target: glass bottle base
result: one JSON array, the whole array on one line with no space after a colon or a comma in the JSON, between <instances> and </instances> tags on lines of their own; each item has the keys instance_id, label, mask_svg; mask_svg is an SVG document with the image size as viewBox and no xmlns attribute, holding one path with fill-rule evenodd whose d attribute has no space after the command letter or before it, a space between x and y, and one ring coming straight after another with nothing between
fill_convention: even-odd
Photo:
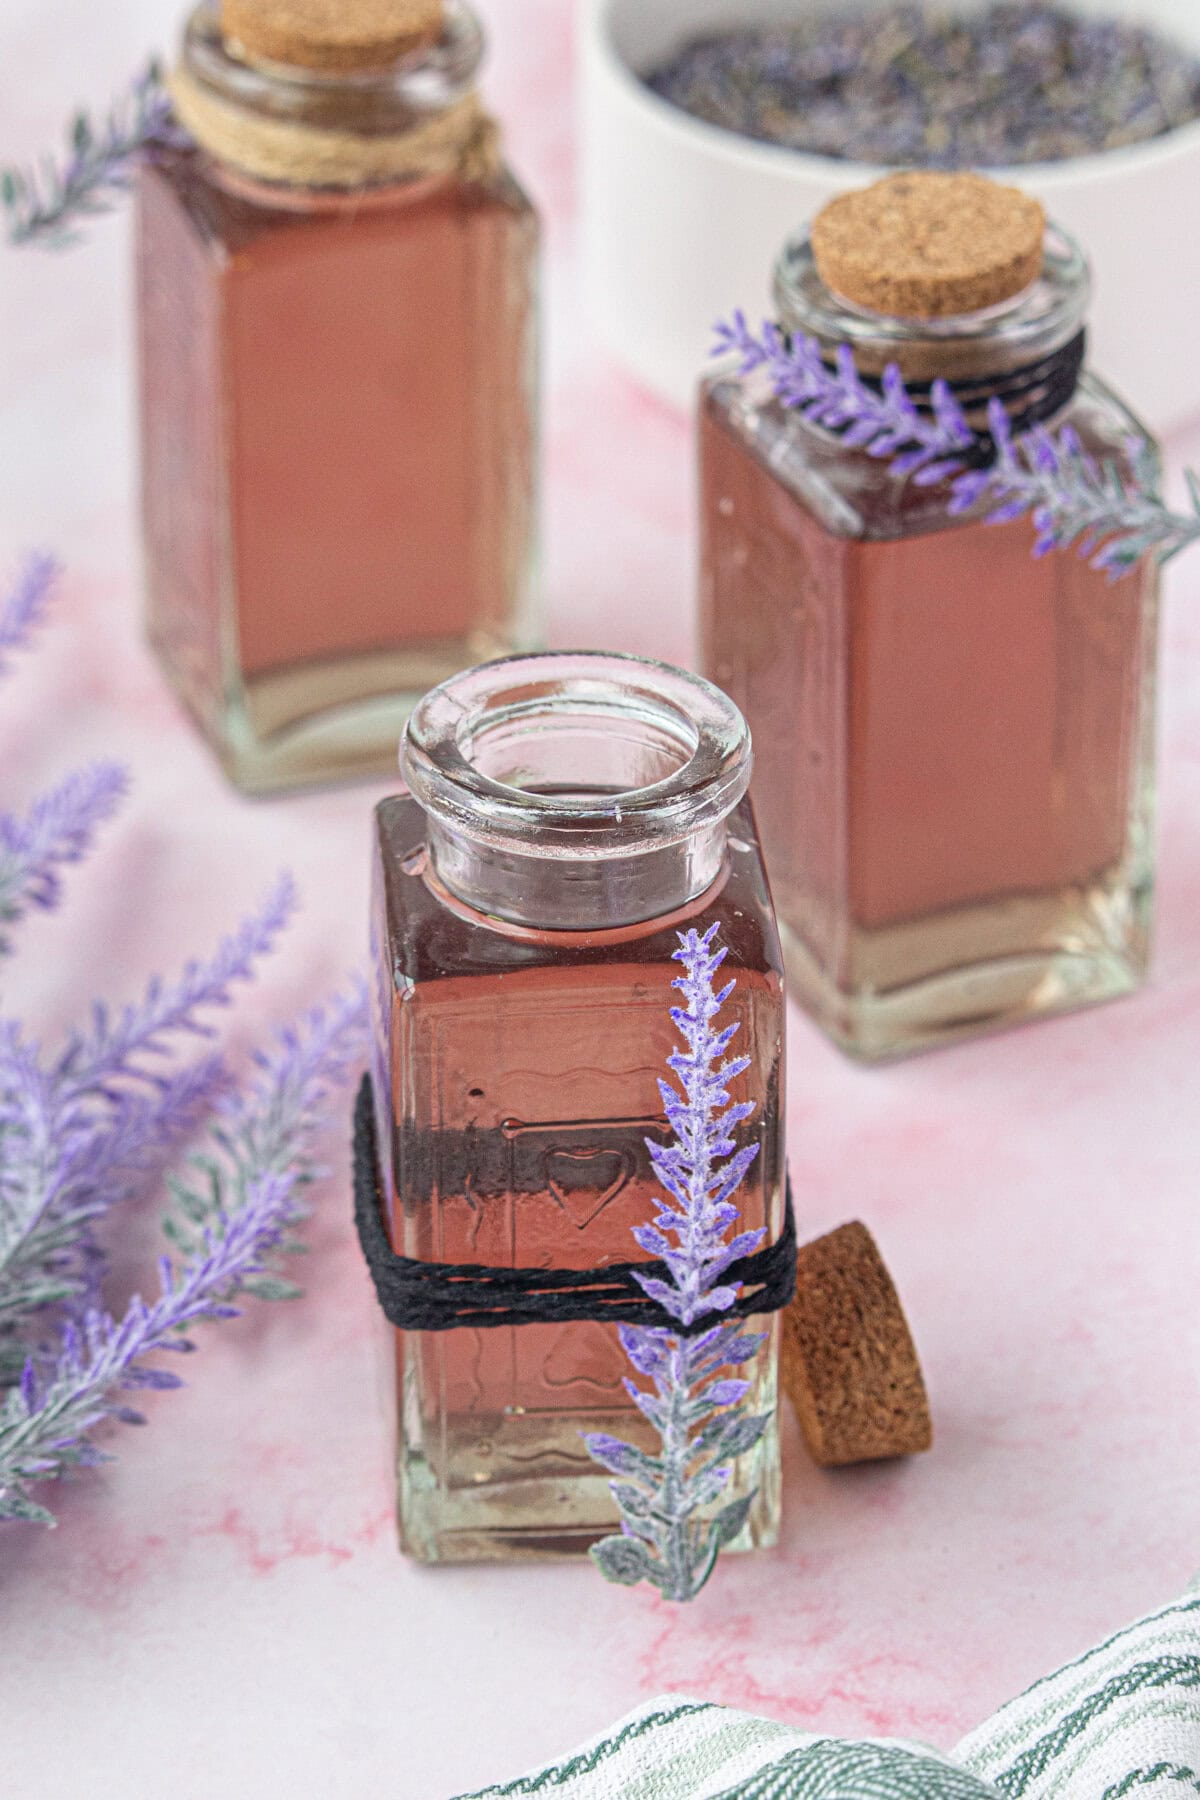
<instances>
[{"instance_id":1,"label":"glass bottle base","mask_svg":"<svg viewBox=\"0 0 1200 1800\"><path fill-rule=\"evenodd\" d=\"M215 752L230 781L244 794L256 796L396 773L399 746L409 714L426 691L463 668L508 653L513 646L482 636L475 640L432 647L420 656L381 652L329 662L308 663L249 678L217 716L205 710L189 682L175 679L170 657L159 653L178 694Z\"/></svg>"},{"instance_id":2,"label":"glass bottle base","mask_svg":"<svg viewBox=\"0 0 1200 1800\"><path fill-rule=\"evenodd\" d=\"M848 959L855 973L853 986L841 987L785 922L780 926L789 993L844 1052L863 1062L882 1061L1128 995L1144 982L1148 968L1154 891L1148 878L1143 885L1115 891L1107 885L1052 895L1011 898L877 930L851 929Z\"/></svg>"},{"instance_id":3,"label":"glass bottle base","mask_svg":"<svg viewBox=\"0 0 1200 1800\"><path fill-rule=\"evenodd\" d=\"M542 1463L544 1472L534 1476L516 1471L522 1458L519 1444L509 1442L487 1447L500 1465L494 1478L482 1477L476 1459L474 1483L456 1487L440 1481L427 1459L418 1450L401 1451L398 1468L398 1524L401 1550L411 1559L428 1564L536 1562L579 1558L602 1538L620 1529L607 1475L591 1462L581 1444L581 1430L602 1428L593 1415L585 1419L562 1418L551 1435L543 1418L528 1420L528 1458ZM766 1549L777 1543L780 1522L781 1468L777 1419L773 1421L753 1453L736 1466L730 1492L753 1485L756 1495L744 1531L722 1552ZM613 1427L631 1436L627 1414L613 1419ZM479 1445L463 1446L463 1464L478 1457ZM511 1434L516 1421L507 1421L499 1437ZM444 1447L455 1463L451 1440Z\"/></svg>"}]
</instances>

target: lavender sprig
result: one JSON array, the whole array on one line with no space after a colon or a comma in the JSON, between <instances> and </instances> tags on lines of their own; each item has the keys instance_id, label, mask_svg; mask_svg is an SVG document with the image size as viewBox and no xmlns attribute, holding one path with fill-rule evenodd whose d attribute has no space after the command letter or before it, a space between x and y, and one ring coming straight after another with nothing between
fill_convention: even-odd
<instances>
[{"instance_id":1,"label":"lavender sprig","mask_svg":"<svg viewBox=\"0 0 1200 1800\"><path fill-rule=\"evenodd\" d=\"M1176 514L1160 498L1157 459L1144 439L1130 440L1126 473L1113 458L1097 459L1086 451L1076 431L1067 424L1054 433L1039 425L1016 437L1003 403L994 398L988 408L988 437L973 430L947 383L934 381L927 412L914 403L895 364L887 366L878 392L858 375L850 345L839 345L833 370L824 360L817 340L799 335L789 338L774 322L766 321L757 337L740 311L716 326L714 355L736 354L742 375L763 371L779 401L840 438L846 446L888 461L892 472L925 487L949 481L948 511L956 517L983 506L987 523L1004 524L1029 515L1035 527L1035 556L1072 546L1096 568L1116 579L1150 553L1163 563L1200 538L1200 479L1189 470L1186 476L1191 511ZM987 454L982 466L969 466L980 450Z\"/></svg>"},{"instance_id":2,"label":"lavender sprig","mask_svg":"<svg viewBox=\"0 0 1200 1800\"><path fill-rule=\"evenodd\" d=\"M95 1223L158 1176L208 1118L231 1082L224 1060L216 1054L160 1079L151 1093L117 1095L103 1114L64 1104L29 1046L19 1046L26 1067L0 1091L0 1144L5 1152L0 1174L0 1388L23 1366L33 1332L45 1332L65 1310L77 1312L93 1302L103 1262L94 1231ZM17 1062L10 1045L9 1071Z\"/></svg>"},{"instance_id":3,"label":"lavender sprig","mask_svg":"<svg viewBox=\"0 0 1200 1800\"><path fill-rule=\"evenodd\" d=\"M32 633L44 618L48 603L60 573L59 565L53 557L39 551L26 559L11 589L0 603L0 673L6 672L8 656L14 651L25 648Z\"/></svg>"},{"instance_id":4,"label":"lavender sprig","mask_svg":"<svg viewBox=\"0 0 1200 1800\"><path fill-rule=\"evenodd\" d=\"M1159 474L1156 455L1144 439L1130 441L1128 474L1123 474L1113 459L1100 461L1088 453L1071 425L1053 434L1040 425L1015 438L1004 405L994 399L989 408L989 426L997 454L993 466L958 476L952 483L951 514L966 512L982 498L994 509L987 516L990 523L1005 523L1029 514L1036 530L1035 555L1073 546L1096 568L1118 576L1131 570L1149 553L1163 563L1200 538L1200 483L1190 470L1185 473L1192 512L1176 515L1157 496Z\"/></svg>"},{"instance_id":5,"label":"lavender sprig","mask_svg":"<svg viewBox=\"0 0 1200 1800\"><path fill-rule=\"evenodd\" d=\"M212 1037L212 1028L200 1017L206 1009L228 1007L233 985L249 978L259 960L269 952L296 907L295 885L289 874L280 875L259 909L220 943L212 958L191 960L173 985L153 978L140 1002L126 1006L114 1017L103 1003L94 1004L90 1031L73 1033L55 1065L55 1077L71 1098L90 1091L107 1091L118 1079L152 1080L154 1060L164 1053L172 1036Z\"/></svg>"},{"instance_id":6,"label":"lavender sprig","mask_svg":"<svg viewBox=\"0 0 1200 1800\"><path fill-rule=\"evenodd\" d=\"M259 1074L248 1093L229 1103L213 1133L213 1154L196 1162L194 1180L176 1185L166 1228L179 1254L159 1261L160 1296L150 1304L135 1296L119 1322L98 1307L64 1330L55 1367L47 1374L32 1358L0 1409L0 1518L53 1523L53 1515L31 1497L32 1486L105 1459L92 1436L105 1419L141 1424L141 1416L121 1398L129 1390L179 1386L179 1376L146 1360L160 1352L193 1350L188 1331L199 1323L235 1317L241 1296L284 1299L299 1291L277 1274L279 1258L301 1247L295 1235L305 1215L303 1193L315 1174L313 1151L324 1102L360 1062L365 1034L365 994L361 985L283 1035L275 1051L258 1057Z\"/></svg>"},{"instance_id":7,"label":"lavender sprig","mask_svg":"<svg viewBox=\"0 0 1200 1800\"><path fill-rule=\"evenodd\" d=\"M652 1383L652 1393L627 1380L627 1391L658 1434L661 1448L657 1456L607 1434L586 1434L588 1453L617 1478L610 1484L622 1517L622 1534L598 1542L591 1554L606 1577L625 1586L648 1580L672 1601L694 1599L710 1577L720 1550L743 1530L754 1496L753 1492L710 1513L729 1485L732 1461L759 1442L770 1416L749 1416L740 1410L751 1383L724 1372L750 1361L764 1339L725 1321L691 1337L660 1328L621 1326L621 1343L635 1370ZM732 1132L756 1110L751 1102L732 1103L727 1085L749 1066L749 1058L724 1055L739 1026L714 1029L714 1019L735 988L732 980L716 993L713 980L726 955L714 925L702 936L694 930L677 934L684 974L674 982L687 1002L670 1013L685 1045L667 1060L683 1091L664 1081L659 1084L675 1142L665 1147L646 1140L658 1178L670 1196L652 1223L634 1230L637 1244L664 1262L671 1280L637 1276L642 1288L684 1326L732 1308L741 1284L721 1279L734 1261L757 1248L766 1232L755 1230L727 1235L740 1216L731 1199L759 1150L755 1143L737 1150Z\"/></svg>"},{"instance_id":8,"label":"lavender sprig","mask_svg":"<svg viewBox=\"0 0 1200 1800\"><path fill-rule=\"evenodd\" d=\"M128 786L125 772L118 764L100 763L72 775L38 800L23 818L0 812L0 956L12 947L3 927L13 925L31 908L53 909L61 898L61 867L83 860L100 826L114 813Z\"/></svg>"},{"instance_id":9,"label":"lavender sprig","mask_svg":"<svg viewBox=\"0 0 1200 1800\"><path fill-rule=\"evenodd\" d=\"M211 959L192 961L175 985L152 981L141 1004L126 1006L112 1023L105 1007L96 1006L91 1033L73 1035L64 1052L45 1060L12 1024L0 1027L0 1382L11 1369L31 1317L51 1306L86 1303L94 1286L98 1255L93 1232L95 1220L122 1200L169 1151L185 1142L228 1081L221 1059L208 1056L193 1068L162 1073L148 1058L163 1053L172 1034L212 1035L202 1012L230 1003L232 983L250 978L259 959L268 952L295 902L290 877L278 881L260 909L220 944Z\"/></svg>"},{"instance_id":10,"label":"lavender sprig","mask_svg":"<svg viewBox=\"0 0 1200 1800\"><path fill-rule=\"evenodd\" d=\"M0 200L5 212L7 237L12 244L38 243L58 247L72 242L82 221L106 210L127 187L133 164L141 155L183 138L172 119L170 98L162 83L160 67L153 61L123 96L114 102L98 126L81 109L68 126L68 152L60 163L47 155L34 167L8 167L0 171Z\"/></svg>"},{"instance_id":11,"label":"lavender sprig","mask_svg":"<svg viewBox=\"0 0 1200 1800\"><path fill-rule=\"evenodd\" d=\"M878 391L861 380L850 345L838 346L835 369L828 366L816 339L799 334L788 337L777 324L766 320L757 338L740 310L715 327L714 355L737 354L742 374L764 370L777 398L786 406L798 409L813 423L839 435L846 446L864 450L871 458L888 459L898 476L924 471L929 481L940 479L977 440L946 382L934 382L930 396L932 412L922 412L909 395L897 366L889 364Z\"/></svg>"},{"instance_id":12,"label":"lavender sprig","mask_svg":"<svg viewBox=\"0 0 1200 1800\"><path fill-rule=\"evenodd\" d=\"M277 1272L277 1259L299 1246L296 1235L320 1107L360 1055L364 1007L361 988L283 1036L244 1095L237 1097L223 1057L210 1050L188 1066L166 1060L180 1037L211 1037L206 1012L225 1004L274 941L295 904L291 881L283 878L260 909L207 960L193 960L174 983L151 982L142 1000L113 1013L101 1004L61 1051L46 1056L15 1021L0 1020L0 1517L53 1521L30 1487L101 1458L91 1435L104 1419L135 1419L125 1390L176 1385L177 1377L147 1359L158 1350L190 1348L182 1333L198 1321L232 1316L238 1295L280 1298L295 1291ZM32 905L56 905L61 866L82 856L124 787L122 772L105 766L72 777L20 818L0 818L0 923ZM169 1184L174 1199L166 1224L178 1254L160 1265L160 1294L152 1305L135 1298L120 1321L104 1310L101 1286L106 1264L97 1229L102 1216L169 1171L213 1111L210 1154L193 1165L190 1179ZM0 653L23 644L41 614L55 571L45 558L32 560L0 614Z\"/></svg>"}]
</instances>

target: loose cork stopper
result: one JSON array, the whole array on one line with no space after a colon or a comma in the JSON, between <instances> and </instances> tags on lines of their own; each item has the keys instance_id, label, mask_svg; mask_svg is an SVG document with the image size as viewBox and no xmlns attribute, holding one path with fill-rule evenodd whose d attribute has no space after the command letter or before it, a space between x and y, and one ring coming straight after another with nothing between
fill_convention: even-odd
<instances>
[{"instance_id":1,"label":"loose cork stopper","mask_svg":"<svg viewBox=\"0 0 1200 1800\"><path fill-rule=\"evenodd\" d=\"M783 1315L781 1380L797 1411L813 1460L825 1467L905 1456L927 1450L933 1441L930 1413L920 1364L898 1295L870 1232L858 1222L847 1224L799 1250L797 1293Z\"/></svg>"},{"instance_id":2,"label":"loose cork stopper","mask_svg":"<svg viewBox=\"0 0 1200 1800\"><path fill-rule=\"evenodd\" d=\"M444 23L444 0L222 0L222 32L251 56L296 67L332 73L365 71L386 66L405 53L440 36Z\"/></svg>"},{"instance_id":3,"label":"loose cork stopper","mask_svg":"<svg viewBox=\"0 0 1200 1800\"><path fill-rule=\"evenodd\" d=\"M894 175L830 201L816 217L812 230L812 245L818 271L826 285L846 300L885 315L915 319L943 318L979 310L1016 296L1036 280L1042 268L1045 214L1041 204L1021 191L976 174L924 171Z\"/></svg>"}]
</instances>

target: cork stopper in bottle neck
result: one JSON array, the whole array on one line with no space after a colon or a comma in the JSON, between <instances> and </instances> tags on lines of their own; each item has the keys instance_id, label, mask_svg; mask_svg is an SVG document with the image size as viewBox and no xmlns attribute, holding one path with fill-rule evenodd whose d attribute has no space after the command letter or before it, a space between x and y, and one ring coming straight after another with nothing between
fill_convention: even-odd
<instances>
[{"instance_id":1,"label":"cork stopper in bottle neck","mask_svg":"<svg viewBox=\"0 0 1200 1800\"><path fill-rule=\"evenodd\" d=\"M444 0L221 0L221 31L248 57L321 73L350 74L382 69L411 51L436 40L444 28Z\"/></svg>"},{"instance_id":2,"label":"cork stopper in bottle neck","mask_svg":"<svg viewBox=\"0 0 1200 1800\"><path fill-rule=\"evenodd\" d=\"M188 21L179 63L166 79L177 119L225 178L271 184L275 203L314 206L349 192L429 178L487 182L502 169L499 131L475 91L484 42L479 24L467 0L438 0L439 35L376 68L362 67L364 15L379 21L414 17L415 0L222 0L199 0ZM260 53L269 41L260 28L267 17L296 19L301 4L309 24L331 15L335 4L346 6L339 20L343 50L353 35L361 65L353 70L299 66L296 41L269 40L283 63ZM229 34L229 21L243 6L256 17L258 55Z\"/></svg>"},{"instance_id":3,"label":"cork stopper in bottle neck","mask_svg":"<svg viewBox=\"0 0 1200 1800\"><path fill-rule=\"evenodd\" d=\"M814 221L811 240L818 273L832 293L851 304L885 316L918 320L948 319L1000 305L1023 293L1041 274L1046 220L1041 204L1021 191L976 174L923 171L894 175L828 202Z\"/></svg>"}]
</instances>

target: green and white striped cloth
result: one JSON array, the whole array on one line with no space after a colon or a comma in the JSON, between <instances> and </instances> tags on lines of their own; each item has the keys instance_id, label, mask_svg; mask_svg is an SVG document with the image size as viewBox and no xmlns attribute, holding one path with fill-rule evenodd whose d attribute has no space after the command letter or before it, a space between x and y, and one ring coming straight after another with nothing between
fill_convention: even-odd
<instances>
[{"instance_id":1,"label":"green and white striped cloth","mask_svg":"<svg viewBox=\"0 0 1200 1800\"><path fill-rule=\"evenodd\" d=\"M556 1800L998 1800L1126 1800L1193 1800L1200 1795L1200 1582L1184 1598L1146 1617L1034 1686L965 1739L949 1756L916 1744L885 1740L848 1741L814 1736L730 1709L673 1697L652 1702L559 1763L459 1800L505 1800L511 1796L552 1796Z\"/></svg>"}]
</instances>

